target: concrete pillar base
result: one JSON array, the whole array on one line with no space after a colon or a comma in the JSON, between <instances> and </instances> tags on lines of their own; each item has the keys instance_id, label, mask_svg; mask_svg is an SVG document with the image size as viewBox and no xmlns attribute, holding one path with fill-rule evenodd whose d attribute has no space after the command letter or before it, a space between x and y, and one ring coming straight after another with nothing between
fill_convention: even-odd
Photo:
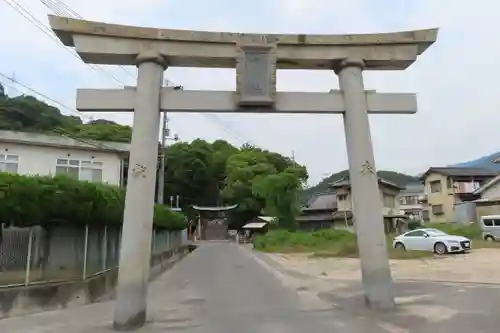
<instances>
[{"instance_id":1,"label":"concrete pillar base","mask_svg":"<svg viewBox=\"0 0 500 333\"><path fill-rule=\"evenodd\" d=\"M127 320L120 322L114 321L113 324L113 329L117 331L131 331L136 330L144 326L144 325L146 321L146 310L143 310L138 313L134 316L131 317Z\"/></svg>"}]
</instances>

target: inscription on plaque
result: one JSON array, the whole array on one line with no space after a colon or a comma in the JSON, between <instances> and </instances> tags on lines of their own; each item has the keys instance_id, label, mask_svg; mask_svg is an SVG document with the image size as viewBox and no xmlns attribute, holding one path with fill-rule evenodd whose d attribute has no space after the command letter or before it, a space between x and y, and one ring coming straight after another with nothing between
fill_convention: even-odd
<instances>
[{"instance_id":1,"label":"inscription on plaque","mask_svg":"<svg viewBox=\"0 0 500 333\"><path fill-rule=\"evenodd\" d=\"M237 65L237 88L238 104L241 106L266 106L271 107L274 103L276 72L276 62L275 49L271 46L265 45L253 46L245 46L241 47Z\"/></svg>"},{"instance_id":2,"label":"inscription on plaque","mask_svg":"<svg viewBox=\"0 0 500 333\"><path fill-rule=\"evenodd\" d=\"M254 51L250 51L245 53L245 62L243 87L243 95L252 98L256 98L269 97L269 65L268 54L266 53Z\"/></svg>"}]
</instances>

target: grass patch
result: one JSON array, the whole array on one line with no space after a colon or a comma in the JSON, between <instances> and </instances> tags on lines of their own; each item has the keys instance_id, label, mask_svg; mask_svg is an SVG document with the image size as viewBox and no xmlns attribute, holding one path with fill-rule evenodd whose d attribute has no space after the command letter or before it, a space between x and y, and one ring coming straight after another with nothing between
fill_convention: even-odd
<instances>
[{"instance_id":1,"label":"grass patch","mask_svg":"<svg viewBox=\"0 0 500 333\"><path fill-rule=\"evenodd\" d=\"M500 241L491 242L487 241L482 238L482 232L478 223L472 223L467 226L461 225L454 223L428 223L424 225L427 228L433 228L441 230L451 235L455 235L462 236L466 237L472 240L472 249L491 248L500 248Z\"/></svg>"},{"instance_id":2,"label":"grass patch","mask_svg":"<svg viewBox=\"0 0 500 333\"><path fill-rule=\"evenodd\" d=\"M280 230L273 230L264 235L257 236L254 242L254 249L265 252L290 253L312 253L312 257L342 257L355 258L359 257L356 236L353 232L347 230L331 229L326 229L314 232L291 232ZM416 259L426 257L432 257L434 253L419 251L411 251L397 250L392 248L392 238L388 237L387 242L389 258L394 259Z\"/></svg>"},{"instance_id":3,"label":"grass patch","mask_svg":"<svg viewBox=\"0 0 500 333\"><path fill-rule=\"evenodd\" d=\"M500 248L500 242L498 241L493 242L487 241L480 239L476 240L473 240L472 243L472 247L473 249L490 248Z\"/></svg>"},{"instance_id":4,"label":"grass patch","mask_svg":"<svg viewBox=\"0 0 500 333\"><path fill-rule=\"evenodd\" d=\"M472 223L468 226L462 225L455 223L427 223L422 227L429 228L434 228L442 231L451 235L463 236L468 238L472 240L482 240L482 231L477 223Z\"/></svg>"}]
</instances>

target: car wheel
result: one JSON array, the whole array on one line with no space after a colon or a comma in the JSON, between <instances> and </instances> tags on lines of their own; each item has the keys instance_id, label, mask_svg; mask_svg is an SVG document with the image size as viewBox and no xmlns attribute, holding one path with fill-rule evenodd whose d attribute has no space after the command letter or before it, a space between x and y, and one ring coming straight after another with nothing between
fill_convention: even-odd
<instances>
[{"instance_id":1,"label":"car wheel","mask_svg":"<svg viewBox=\"0 0 500 333\"><path fill-rule=\"evenodd\" d=\"M399 242L395 244L395 249L398 249L406 251L405 245L403 243Z\"/></svg>"},{"instance_id":2,"label":"car wheel","mask_svg":"<svg viewBox=\"0 0 500 333\"><path fill-rule=\"evenodd\" d=\"M442 255L447 253L447 248L445 244L443 243L439 242L434 245L434 252L439 255Z\"/></svg>"},{"instance_id":3,"label":"car wheel","mask_svg":"<svg viewBox=\"0 0 500 333\"><path fill-rule=\"evenodd\" d=\"M484 237L485 240L491 242L495 241L495 239L492 235L488 235Z\"/></svg>"}]
</instances>

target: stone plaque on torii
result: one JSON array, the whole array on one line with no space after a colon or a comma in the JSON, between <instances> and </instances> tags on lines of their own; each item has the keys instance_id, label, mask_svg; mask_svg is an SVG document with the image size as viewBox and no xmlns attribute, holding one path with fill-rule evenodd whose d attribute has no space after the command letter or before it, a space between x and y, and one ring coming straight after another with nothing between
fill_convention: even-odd
<instances>
[{"instance_id":1,"label":"stone plaque on torii","mask_svg":"<svg viewBox=\"0 0 500 333\"><path fill-rule=\"evenodd\" d=\"M130 157L129 180L127 187L114 323L115 329L127 329L143 326L146 316L146 302L154 197L157 146L160 111L173 112L203 112L343 114L357 236L366 303L375 308L388 309L394 308L394 299L381 212L375 164L367 113L409 114L417 112L416 96L412 94L384 94L364 90L362 71L367 70L405 70L437 39L437 29L378 34L340 35L246 34L133 27L49 16L51 28L65 45L74 48L84 62L93 64L126 65L138 65L138 78L136 88L95 90L91 89L79 89L77 96L77 108L81 111L134 111L134 118ZM162 88L163 71L168 67L236 68L237 91L193 91ZM340 90L321 93L276 92L276 73L278 69L332 70L339 76Z\"/></svg>"}]
</instances>

